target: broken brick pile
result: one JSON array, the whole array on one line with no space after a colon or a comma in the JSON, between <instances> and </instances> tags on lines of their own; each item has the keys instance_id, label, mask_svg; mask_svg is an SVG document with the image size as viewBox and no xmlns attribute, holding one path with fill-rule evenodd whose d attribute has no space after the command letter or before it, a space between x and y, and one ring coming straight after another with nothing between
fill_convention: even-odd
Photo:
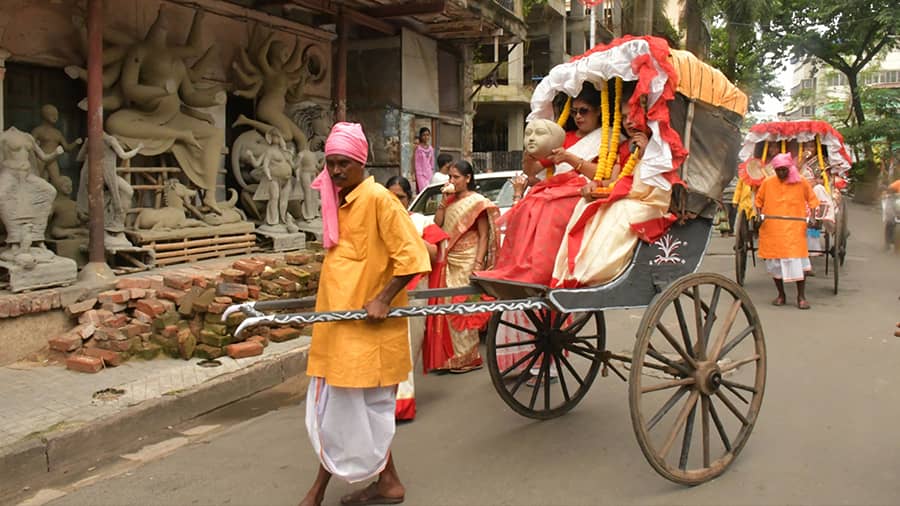
<instances>
[{"instance_id":1,"label":"broken brick pile","mask_svg":"<svg viewBox=\"0 0 900 506\"><path fill-rule=\"evenodd\" d=\"M238 339L233 335L236 327L246 317L241 313L232 314L224 323L221 316L231 304L252 300L302 297L316 293L321 267L321 253L304 251L273 258L256 257L237 260L227 269L190 276L181 274L152 275L119 279L114 289L67 306L65 312L79 322L73 329L48 341L49 349L66 354L67 367L73 370L93 373L109 366L115 366L132 357L152 359L162 354L175 358L189 359L193 356L211 360L226 355L234 358L242 358L261 354L270 341L282 342L310 333L302 327L255 327L246 339Z\"/></svg>"}]
</instances>

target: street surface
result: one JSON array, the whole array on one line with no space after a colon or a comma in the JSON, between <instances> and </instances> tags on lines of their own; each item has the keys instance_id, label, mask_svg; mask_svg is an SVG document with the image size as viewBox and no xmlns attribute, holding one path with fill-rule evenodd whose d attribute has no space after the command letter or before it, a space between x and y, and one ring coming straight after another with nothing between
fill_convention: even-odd
<instances>
[{"instance_id":1,"label":"street surface","mask_svg":"<svg viewBox=\"0 0 900 506\"><path fill-rule=\"evenodd\" d=\"M768 380L761 412L750 440L731 468L717 480L689 489L659 477L645 460L636 441L629 416L627 385L614 376L598 377L588 395L572 412L555 420L540 422L520 417L506 407L494 391L486 370L463 375L417 377L417 421L400 427L393 447L409 505L654 505L897 504L900 500L900 366L900 339L893 336L895 323L900 319L900 257L882 252L879 209L851 204L849 249L838 296L831 295L832 282L821 259L814 261L819 275L807 282L811 311L801 311L792 305L773 307L774 287L761 264L749 270L747 286L764 326L768 356ZM174 427L170 442L146 454L130 457L76 485L44 493L43 497L67 494L49 503L54 506L147 505L296 505L311 482L318 464L308 441L303 419L305 407L295 401L304 384L299 380L191 423L199 428L183 436L184 427ZM630 349L642 311L616 311L607 315L610 350ZM717 232L701 270L733 275L732 239L719 239ZM339 497L356 487L333 480L325 504L338 504ZM789 304L795 298L794 286L788 286Z\"/></svg>"}]
</instances>

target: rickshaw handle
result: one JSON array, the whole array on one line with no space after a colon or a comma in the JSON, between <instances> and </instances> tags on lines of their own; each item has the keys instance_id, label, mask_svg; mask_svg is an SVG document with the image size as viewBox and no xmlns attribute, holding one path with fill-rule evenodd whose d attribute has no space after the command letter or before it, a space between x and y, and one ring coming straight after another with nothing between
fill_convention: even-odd
<instances>
[{"instance_id":1,"label":"rickshaw handle","mask_svg":"<svg viewBox=\"0 0 900 506\"><path fill-rule=\"evenodd\" d=\"M457 314L461 315L490 312L519 311L533 309L548 309L552 307L545 299L537 298L495 301L485 301L399 307L391 308L387 314L387 318L402 317L418 317L423 316ZM239 337L248 328L262 324L286 325L291 324L305 324L359 320L364 320L367 316L367 311L360 309L354 310L285 314L272 314L266 315L257 312L258 316L251 316L242 321L234 332L235 336ZM239 310L241 305L232 305L229 310L236 308L229 313Z\"/></svg>"}]
</instances>

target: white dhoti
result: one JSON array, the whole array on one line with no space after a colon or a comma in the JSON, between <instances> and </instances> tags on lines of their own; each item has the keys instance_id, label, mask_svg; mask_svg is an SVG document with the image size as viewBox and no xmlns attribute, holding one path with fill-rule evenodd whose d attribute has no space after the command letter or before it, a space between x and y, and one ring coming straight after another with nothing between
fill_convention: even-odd
<instances>
[{"instance_id":1,"label":"white dhoti","mask_svg":"<svg viewBox=\"0 0 900 506\"><path fill-rule=\"evenodd\" d=\"M770 259L765 259L766 268L768 273L775 279L780 279L787 282L802 281L805 279L805 272L811 271L811 262L807 256L802 258Z\"/></svg>"},{"instance_id":2,"label":"white dhoti","mask_svg":"<svg viewBox=\"0 0 900 506\"><path fill-rule=\"evenodd\" d=\"M307 396L306 423L311 443L322 464L331 474L352 483L368 480L378 475L386 466L390 447L395 431L395 418L396 386L364 388L344 388L329 386L322 377L312 377Z\"/></svg>"}]
</instances>

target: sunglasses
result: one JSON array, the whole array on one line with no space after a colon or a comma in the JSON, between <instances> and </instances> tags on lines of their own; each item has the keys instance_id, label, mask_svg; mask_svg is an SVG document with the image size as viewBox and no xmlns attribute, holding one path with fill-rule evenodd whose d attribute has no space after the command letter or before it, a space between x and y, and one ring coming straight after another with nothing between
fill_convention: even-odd
<instances>
[{"instance_id":1,"label":"sunglasses","mask_svg":"<svg viewBox=\"0 0 900 506\"><path fill-rule=\"evenodd\" d=\"M580 115L581 116L585 116L594 111L593 110L593 109L586 107L580 107L582 108L578 108L572 109L572 113L576 116Z\"/></svg>"}]
</instances>

